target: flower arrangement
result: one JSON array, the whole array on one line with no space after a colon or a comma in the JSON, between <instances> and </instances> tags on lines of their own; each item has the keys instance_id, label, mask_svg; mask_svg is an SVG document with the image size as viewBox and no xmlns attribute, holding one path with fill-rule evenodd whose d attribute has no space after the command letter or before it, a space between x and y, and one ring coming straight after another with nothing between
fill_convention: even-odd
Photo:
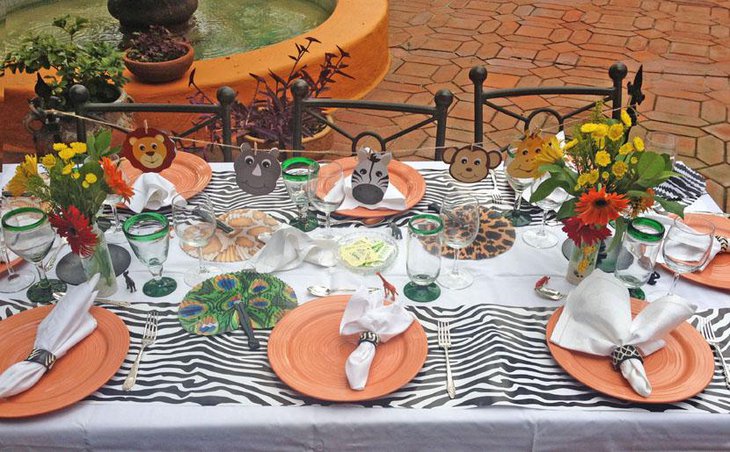
<instances>
[{"instance_id":1,"label":"flower arrangement","mask_svg":"<svg viewBox=\"0 0 730 452\"><path fill-rule=\"evenodd\" d=\"M628 138L633 119L625 110L621 112L620 120L606 118L600 111L602 105L597 105L591 120L576 127L573 132L573 138L562 146L554 137L544 143L536 159L540 172L549 172L549 177L537 188L531 197L531 203L543 199L559 186L574 197L561 205L557 215L564 223L564 230L577 246L586 245L590 246L609 237L608 223L613 221L616 232L613 239L621 237L626 227L625 217L633 218L652 207L655 201L668 211L683 216L683 207L678 203L664 199L655 193L654 188L678 173L673 172L670 156L648 150L640 137ZM614 247L618 240L614 240L608 248Z\"/></svg>"},{"instance_id":2,"label":"flower arrangement","mask_svg":"<svg viewBox=\"0 0 730 452\"><path fill-rule=\"evenodd\" d=\"M59 235L67 239L73 253L83 257L90 257L94 253L98 238L93 229L97 215L108 194L116 194L129 201L134 191L125 181L118 164L110 159L111 155L118 153L119 148L111 148L111 132L102 131L89 137L86 143L75 142L68 144L58 143L54 145L55 154L44 155L40 163L47 173L47 179L39 172L38 159L35 155L25 157L25 161L18 166L14 175L7 187L13 196L18 196L27 193L50 205L49 221Z\"/></svg>"}]
</instances>

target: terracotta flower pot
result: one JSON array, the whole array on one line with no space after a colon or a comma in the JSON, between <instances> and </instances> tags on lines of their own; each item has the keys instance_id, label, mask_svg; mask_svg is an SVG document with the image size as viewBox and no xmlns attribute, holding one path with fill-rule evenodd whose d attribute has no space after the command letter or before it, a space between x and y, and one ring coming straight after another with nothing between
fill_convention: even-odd
<instances>
[{"instance_id":1,"label":"terracotta flower pot","mask_svg":"<svg viewBox=\"0 0 730 452\"><path fill-rule=\"evenodd\" d=\"M309 154L303 151L302 155L316 160L324 158L324 155L319 153L321 151L329 151L333 149L334 137L331 127L327 126L312 136L303 138L302 143L305 151L317 151L317 154ZM239 142L245 141L253 147L265 149L273 146L266 140L248 135L239 136ZM333 118L327 114L328 121L333 122ZM350 156L349 149L346 154Z\"/></svg>"},{"instance_id":2,"label":"terracotta flower pot","mask_svg":"<svg viewBox=\"0 0 730 452\"><path fill-rule=\"evenodd\" d=\"M150 83L161 83L173 81L182 78L191 66L194 59L194 50L191 45L185 42L181 42L188 50L186 54L174 60L159 62L142 62L130 59L125 54L124 59L125 65L135 76L139 81Z\"/></svg>"}]
</instances>

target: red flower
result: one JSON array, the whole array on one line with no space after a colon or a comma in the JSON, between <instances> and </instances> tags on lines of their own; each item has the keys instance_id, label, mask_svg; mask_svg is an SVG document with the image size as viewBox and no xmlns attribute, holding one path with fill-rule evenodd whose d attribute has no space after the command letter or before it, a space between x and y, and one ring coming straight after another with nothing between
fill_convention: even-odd
<instances>
[{"instance_id":1,"label":"red flower","mask_svg":"<svg viewBox=\"0 0 730 452\"><path fill-rule=\"evenodd\" d=\"M610 234L609 229L605 226L600 226L588 225L584 223L577 217L571 217L564 220L563 219L564 225L562 229L577 246L581 246L581 244L591 245L600 240L605 240Z\"/></svg>"},{"instance_id":2,"label":"red flower","mask_svg":"<svg viewBox=\"0 0 730 452\"><path fill-rule=\"evenodd\" d=\"M95 246L97 242L97 238L93 231L89 220L74 206L69 206L68 208L57 213L54 212L49 215L49 220L51 224L57 231L59 235L66 238L70 246L73 253L83 257L89 257L93 254Z\"/></svg>"},{"instance_id":3,"label":"red flower","mask_svg":"<svg viewBox=\"0 0 730 452\"><path fill-rule=\"evenodd\" d=\"M105 182L114 193L123 197L127 202L133 195L133 190L125 180L122 172L112 160L107 157L103 157L100 162L103 169Z\"/></svg>"},{"instance_id":4,"label":"red flower","mask_svg":"<svg viewBox=\"0 0 730 452\"><path fill-rule=\"evenodd\" d=\"M582 195L576 204L575 210L583 223L604 226L611 220L618 218L621 212L628 207L629 201L624 196L613 193L606 193L604 186L598 192L593 187L589 192Z\"/></svg>"}]
</instances>

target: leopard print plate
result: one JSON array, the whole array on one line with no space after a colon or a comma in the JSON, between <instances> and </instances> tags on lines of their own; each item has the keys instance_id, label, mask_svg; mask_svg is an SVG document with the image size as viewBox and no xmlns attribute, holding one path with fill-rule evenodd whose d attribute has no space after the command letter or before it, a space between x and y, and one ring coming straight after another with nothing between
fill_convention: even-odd
<instances>
[{"instance_id":1,"label":"leopard print plate","mask_svg":"<svg viewBox=\"0 0 730 452\"><path fill-rule=\"evenodd\" d=\"M471 260L481 260L498 256L506 252L513 246L516 235L514 228L509 220L505 219L499 212L493 210L481 209L480 216L480 230L475 239L474 242L461 250L460 259ZM454 258L454 250L444 245L442 247L442 256L450 258Z\"/></svg>"},{"instance_id":2,"label":"leopard print plate","mask_svg":"<svg viewBox=\"0 0 730 452\"><path fill-rule=\"evenodd\" d=\"M222 221L235 229L235 231L227 234L217 229L207 246L203 247L203 258L208 261L221 262L241 262L249 259L265 245L258 237L262 234L275 232L280 223L266 213L251 209L235 209L217 217ZM197 257L197 249L183 245L182 249L191 256Z\"/></svg>"}]
</instances>

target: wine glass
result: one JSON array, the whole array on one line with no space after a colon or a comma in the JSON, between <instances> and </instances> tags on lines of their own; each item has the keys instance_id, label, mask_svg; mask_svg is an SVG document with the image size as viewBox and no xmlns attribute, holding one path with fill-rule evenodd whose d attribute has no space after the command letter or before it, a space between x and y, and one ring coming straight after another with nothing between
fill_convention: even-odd
<instances>
[{"instance_id":1,"label":"wine glass","mask_svg":"<svg viewBox=\"0 0 730 452\"><path fill-rule=\"evenodd\" d=\"M208 196L202 193L191 192L180 192L172 199L172 209L174 229L181 244L197 248L198 266L187 271L184 276L184 282L192 287L207 279L211 276L220 272L218 268L208 267L204 264L202 250L208 244L216 229L216 217L212 203Z\"/></svg>"},{"instance_id":2,"label":"wine glass","mask_svg":"<svg viewBox=\"0 0 730 452\"><path fill-rule=\"evenodd\" d=\"M0 262L6 262L7 277L0 284L0 293L13 293L22 291L32 285L35 281L35 275L31 272L26 270L16 271L10 263L11 259L7 248L5 244L3 229L0 221ZM4 214L14 209L16 205L17 198L11 198L0 194L0 218ZM17 207L23 206L21 202Z\"/></svg>"},{"instance_id":3,"label":"wine glass","mask_svg":"<svg viewBox=\"0 0 730 452\"><path fill-rule=\"evenodd\" d=\"M282 176L286 190L298 210L298 218L290 220L289 224L305 232L314 230L317 226L317 218L309 213L309 200L306 192L307 176L309 170L309 166L316 162L311 159L303 157L295 157L285 160L282 164Z\"/></svg>"},{"instance_id":4,"label":"wine glass","mask_svg":"<svg viewBox=\"0 0 730 452\"><path fill-rule=\"evenodd\" d=\"M558 237L546 229L546 219L548 211L559 209L561 202L554 198L555 191L563 189L557 188L543 199L534 203L541 209L542 213L541 223L539 229L529 229L523 233L522 238L529 246L540 249L550 248L554 246L558 243ZM530 193L534 193L537 189L548 177L534 179L534 181L530 188Z\"/></svg>"},{"instance_id":5,"label":"wine glass","mask_svg":"<svg viewBox=\"0 0 730 452\"><path fill-rule=\"evenodd\" d=\"M140 261L146 265L154 278L143 285L143 294L152 297L161 297L172 293L178 285L174 279L162 276L164 262L167 260L169 245L169 223L166 217L157 213L146 212L135 215L127 219L123 224L123 231L133 251Z\"/></svg>"},{"instance_id":6,"label":"wine glass","mask_svg":"<svg viewBox=\"0 0 730 452\"><path fill-rule=\"evenodd\" d=\"M443 200L440 213L444 228L443 236L445 244L454 250L453 266L450 272L442 274L439 278L439 283L445 287L457 290L469 287L473 283L474 277L467 272L458 269L460 250L472 243L476 237L480 227L480 209L478 200L471 195L461 194L456 194Z\"/></svg>"},{"instance_id":7,"label":"wine glass","mask_svg":"<svg viewBox=\"0 0 730 452\"><path fill-rule=\"evenodd\" d=\"M528 175L532 172L532 168L524 168L520 165L521 161L517 159L518 155L507 152L507 157L505 160L505 174L509 184L515 192L515 203L512 211L505 213L505 218L509 219L515 227L521 227L530 224L531 218L529 214L520 210L522 201L522 195L525 190L532 185L534 178Z\"/></svg>"},{"instance_id":8,"label":"wine glass","mask_svg":"<svg viewBox=\"0 0 730 452\"><path fill-rule=\"evenodd\" d=\"M441 290L435 282L439 275L441 262L441 250L444 224L440 217L432 214L420 214L413 217L408 223L407 246L407 259L406 268L410 281L404 288L404 293L409 299L420 302L427 302L435 300L440 296Z\"/></svg>"},{"instance_id":9,"label":"wine glass","mask_svg":"<svg viewBox=\"0 0 730 452\"><path fill-rule=\"evenodd\" d=\"M308 168L306 190L309 201L316 209L325 213L326 217L326 229L324 238L333 238L330 225L330 217L332 212L338 209L344 200L345 196L344 183L344 172L342 167L337 161L322 161L313 163Z\"/></svg>"},{"instance_id":10,"label":"wine glass","mask_svg":"<svg viewBox=\"0 0 730 452\"><path fill-rule=\"evenodd\" d=\"M662 154L667 154L674 167L677 152L676 139L674 135L663 132L652 131L654 132L648 132L646 138L647 142L645 146L647 150Z\"/></svg>"},{"instance_id":11,"label":"wine glass","mask_svg":"<svg viewBox=\"0 0 730 452\"><path fill-rule=\"evenodd\" d=\"M674 220L664 240L662 254L666 265L674 272L674 277L667 295L673 294L678 279L681 274L694 272L702 268L708 260L713 244L715 227L711 222L700 219L693 219L690 225L679 217Z\"/></svg>"},{"instance_id":12,"label":"wine glass","mask_svg":"<svg viewBox=\"0 0 730 452\"><path fill-rule=\"evenodd\" d=\"M105 232L105 239L107 243L118 244L124 243L126 240L122 228L122 224L119 218L117 207L123 200L122 196L115 193L109 193L102 204L110 207L112 214L112 224ZM119 165L121 160L118 154L113 154L108 157L117 165ZM128 178L122 170L121 175L127 183L129 182Z\"/></svg>"},{"instance_id":13,"label":"wine glass","mask_svg":"<svg viewBox=\"0 0 730 452\"><path fill-rule=\"evenodd\" d=\"M29 300L37 303L54 301L56 297L52 294L56 291L66 292L66 284L56 279L48 279L42 262L54 243L56 235L49 222L46 213L41 209L34 207L21 207L5 213L2 217L2 223L3 235L6 246L17 255L34 264L38 270L39 281L29 287L26 294Z\"/></svg>"}]
</instances>

